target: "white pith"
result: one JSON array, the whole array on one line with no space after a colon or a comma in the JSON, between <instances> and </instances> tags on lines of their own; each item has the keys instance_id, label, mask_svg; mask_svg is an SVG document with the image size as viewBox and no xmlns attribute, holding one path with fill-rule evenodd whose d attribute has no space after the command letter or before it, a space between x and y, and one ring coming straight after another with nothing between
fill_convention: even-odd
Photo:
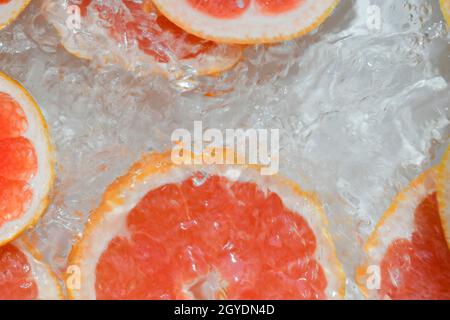
<instances>
[{"instance_id":1,"label":"white pith","mask_svg":"<svg viewBox=\"0 0 450 320\"><path fill-rule=\"evenodd\" d=\"M193 7L185 0L152 0L164 13L167 17L178 24L185 29L192 33L202 37L228 43L276 42L285 39L289 38L293 35L298 34L314 25L319 19L336 5L337 0L305 0L300 6L282 14L265 14L260 11L256 2L252 0L247 10L237 17L228 19L218 18L204 13Z\"/></svg>"},{"instance_id":2,"label":"white pith","mask_svg":"<svg viewBox=\"0 0 450 320\"><path fill-rule=\"evenodd\" d=\"M0 226L0 244L13 238L36 218L36 213L42 213L46 204L45 201L48 196L51 187L53 175L52 169L51 147L44 121L35 103L32 99L21 86L15 83L0 73L0 91L8 94L20 104L26 116L28 123L28 129L23 135L31 142L35 150L38 164L36 174L28 183L32 190L33 196L27 211L22 216L17 219L7 222Z\"/></svg>"},{"instance_id":3,"label":"white pith","mask_svg":"<svg viewBox=\"0 0 450 320\"><path fill-rule=\"evenodd\" d=\"M176 74L179 69L186 68L191 68L196 72L200 74L206 74L218 72L230 68L237 63L242 54L242 49L238 46L232 46L220 45L216 48L195 58L180 60L174 58L173 62L165 63L158 62L151 56L140 50L136 43L130 43L129 48L120 48L117 42L108 33L106 28L99 26L99 22L98 13L88 7L88 15L82 18L82 30L70 30L67 26L66 21L68 17L66 10L67 7L58 2L49 1L46 8L47 16L49 20L55 27L61 38L61 42L65 49L76 56L86 59L91 60L98 58L100 63L104 65L111 64L118 64L131 71L143 74Z\"/></svg>"},{"instance_id":4,"label":"white pith","mask_svg":"<svg viewBox=\"0 0 450 320\"><path fill-rule=\"evenodd\" d=\"M322 213L318 207L306 198L293 191L292 187L276 177L263 176L254 168L230 166L189 166L175 167L167 173L158 173L149 175L140 182L135 183L121 194L122 205L111 203L111 211L104 214L101 220L95 222L95 228L90 230L81 243L76 260L81 271L81 290L71 292L75 299L96 299L95 286L96 265L102 253L106 250L109 242L118 235L127 236L126 218L128 214L149 191L170 183L179 183L192 176L195 172L200 171L210 175L226 176L231 181L239 173L238 182L249 181L254 183L262 190L270 190L278 194L287 208L295 212L300 212L313 230L317 240L316 258L324 270L328 283L325 293L329 299L336 299L341 298L343 283L343 276L341 267L335 256L334 247L329 235L326 233Z\"/></svg>"},{"instance_id":5,"label":"white pith","mask_svg":"<svg viewBox=\"0 0 450 320\"><path fill-rule=\"evenodd\" d=\"M31 267L32 275L36 283L38 291L38 300L58 300L62 299L60 288L58 283L51 269L28 250L27 246L23 244L20 240L16 240L13 244L15 246L22 252L24 253Z\"/></svg>"},{"instance_id":6,"label":"white pith","mask_svg":"<svg viewBox=\"0 0 450 320\"><path fill-rule=\"evenodd\" d=\"M6 4L0 4L0 29L1 29L6 26L14 20L22 11L29 3L32 0L12 0L12 1Z\"/></svg>"}]
</instances>

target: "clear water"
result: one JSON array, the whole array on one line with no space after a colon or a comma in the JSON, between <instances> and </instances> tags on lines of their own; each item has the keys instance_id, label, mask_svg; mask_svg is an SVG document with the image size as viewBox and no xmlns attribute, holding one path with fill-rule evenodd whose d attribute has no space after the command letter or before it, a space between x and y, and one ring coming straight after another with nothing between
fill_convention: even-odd
<instances>
[{"instance_id":1,"label":"clear water","mask_svg":"<svg viewBox=\"0 0 450 320\"><path fill-rule=\"evenodd\" d=\"M68 251L81 232L90 210L97 206L106 187L145 152L151 150L164 150L171 146L170 135L175 128L192 128L194 120L202 120L204 128L280 128L281 145L280 162L282 174L297 182L305 189L317 192L325 207L330 223L331 232L348 277L347 298L361 298L353 280L354 271L363 254L362 245L396 193L418 174L435 163L449 141L450 127L450 38L439 9L438 0L343 0L332 17L315 32L298 40L270 47L256 46L246 49L245 58L232 70L218 77L198 77L188 71L177 79L135 74L113 65L107 66L75 58L60 47L58 35L46 20L41 0L35 0L17 22L0 32L0 69L22 82L37 100L47 118L56 150L58 176L49 210L41 221L30 233L36 233L40 239L38 245L51 265L63 275ZM381 10L381 28L368 27L368 5L377 5ZM206 97L205 92L231 91L214 97Z\"/></svg>"}]
</instances>

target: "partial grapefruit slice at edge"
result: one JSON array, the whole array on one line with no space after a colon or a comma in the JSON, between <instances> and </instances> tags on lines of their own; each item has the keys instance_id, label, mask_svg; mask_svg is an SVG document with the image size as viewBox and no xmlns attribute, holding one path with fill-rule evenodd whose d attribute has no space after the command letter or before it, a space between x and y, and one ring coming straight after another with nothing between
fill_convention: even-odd
<instances>
[{"instance_id":1,"label":"partial grapefruit slice at edge","mask_svg":"<svg viewBox=\"0 0 450 320\"><path fill-rule=\"evenodd\" d=\"M382 266L396 266L390 264L392 260L384 260L388 255L392 259L403 259L404 263L399 269L399 273L414 274L416 279L420 277L417 263L425 263L435 254L426 247L420 247L424 255L412 261L411 257L417 257L414 253L418 244L423 246L428 242L423 242L416 233L418 227L416 217L418 210L434 208L436 210L437 228L441 228L441 222L439 218L437 200L432 207L432 199L436 197L436 191L437 168L431 168L412 181L409 186L395 197L391 205L379 221L375 229L366 242L365 249L368 258L356 269L356 278L358 287L366 298L377 299L409 299L413 297L418 299L429 298L433 296L434 292L430 293L420 292L409 289L416 286L408 281L416 280L403 278L400 274L401 282L397 283L391 269L385 271ZM392 290L383 286L387 283L394 285L395 290L403 290L399 292L394 291L395 296L381 296L381 292ZM394 250L402 250L403 245L410 246L408 253L401 254ZM384 280L383 275L387 276L386 271L391 275ZM434 232L439 234L439 230L432 227ZM427 274L433 276L437 275L429 272ZM430 219L430 212L425 215ZM438 280L435 284L441 284ZM428 283L431 289L432 283ZM441 290L437 294L442 295ZM448 250L447 252L447 263L448 261Z\"/></svg>"},{"instance_id":2,"label":"partial grapefruit slice at edge","mask_svg":"<svg viewBox=\"0 0 450 320\"><path fill-rule=\"evenodd\" d=\"M312 0L290 1L285 2L297 2L297 5L284 12L267 13L257 4L262 1L242 1L246 6L242 8L237 1L235 6L242 12L231 17L218 17L207 13L194 7L190 2L196 2L188 0L153 0L154 3L163 14L173 22L188 32L205 39L216 41L220 43L243 44L275 43L294 39L312 31L322 24L331 14L339 3L339 0L326 0L320 1Z\"/></svg>"},{"instance_id":3,"label":"partial grapefruit slice at edge","mask_svg":"<svg viewBox=\"0 0 450 320\"><path fill-rule=\"evenodd\" d=\"M145 156L132 167L126 175L116 180L107 190L100 205L92 214L85 228L83 237L73 248L69 258L69 265L74 265L80 267L81 281L81 290L69 290L68 294L71 299L96 299L96 269L100 258L112 239L121 234L127 234L126 219L127 215L149 191L173 183L180 183L193 174L200 171L209 175L215 175L223 177L239 176L239 180L255 182L263 190L270 190L280 195L286 207L292 209L296 212L300 212L314 231L317 241L316 258L324 270L328 284L325 291L328 298L333 299L343 298L345 293L345 275L341 265L336 256L333 242L327 230L327 221L323 210L315 195L303 191L295 184L277 176L267 177L261 176L257 166L225 166L177 166L171 162L170 153L153 153Z\"/></svg>"},{"instance_id":4,"label":"partial grapefruit slice at edge","mask_svg":"<svg viewBox=\"0 0 450 320\"><path fill-rule=\"evenodd\" d=\"M0 30L7 26L16 19L29 4L32 0L11 0L11 1L4 4L0 4Z\"/></svg>"},{"instance_id":5,"label":"partial grapefruit slice at edge","mask_svg":"<svg viewBox=\"0 0 450 320\"><path fill-rule=\"evenodd\" d=\"M450 145L445 153L441 164L438 168L438 197L440 213L444 231L445 233L447 242L450 249Z\"/></svg>"},{"instance_id":6,"label":"partial grapefruit slice at edge","mask_svg":"<svg viewBox=\"0 0 450 320\"><path fill-rule=\"evenodd\" d=\"M0 225L0 245L7 243L15 238L26 229L34 225L45 211L49 203L49 193L53 185L55 177L54 169L53 148L50 139L46 122L37 104L27 91L17 82L6 75L0 72L0 92L7 94L15 100L22 108L28 122L28 128L22 136L29 141L34 148L37 160L37 170L30 181L26 181L33 194L31 201L26 211L19 217Z\"/></svg>"}]
</instances>

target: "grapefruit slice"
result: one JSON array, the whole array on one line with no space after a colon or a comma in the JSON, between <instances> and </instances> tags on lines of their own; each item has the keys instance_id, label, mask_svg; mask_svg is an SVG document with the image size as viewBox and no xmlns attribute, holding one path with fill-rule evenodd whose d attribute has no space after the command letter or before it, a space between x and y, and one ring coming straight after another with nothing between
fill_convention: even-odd
<instances>
[{"instance_id":1,"label":"grapefruit slice","mask_svg":"<svg viewBox=\"0 0 450 320\"><path fill-rule=\"evenodd\" d=\"M450 145L444 155L441 165L438 170L438 196L441 219L443 227L447 242L450 249Z\"/></svg>"},{"instance_id":2,"label":"grapefruit slice","mask_svg":"<svg viewBox=\"0 0 450 320\"><path fill-rule=\"evenodd\" d=\"M17 18L20 14L28 5L31 1L32 0L0 0L0 30L2 29L8 25Z\"/></svg>"},{"instance_id":3,"label":"grapefruit slice","mask_svg":"<svg viewBox=\"0 0 450 320\"><path fill-rule=\"evenodd\" d=\"M443 13L445 19L448 25L450 26L450 0L440 0L441 9Z\"/></svg>"},{"instance_id":4,"label":"grapefruit slice","mask_svg":"<svg viewBox=\"0 0 450 320\"><path fill-rule=\"evenodd\" d=\"M0 72L0 216L0 246L18 236L24 230L35 223L45 210L48 204L48 195L54 179L53 164L50 141L46 124L39 108L31 97L21 85L4 74Z\"/></svg>"},{"instance_id":5,"label":"grapefruit slice","mask_svg":"<svg viewBox=\"0 0 450 320\"><path fill-rule=\"evenodd\" d=\"M68 4L78 4L81 17L81 30L70 30L67 26L65 5L59 3L50 2L49 6L50 19L62 37L62 44L70 52L79 57L91 59L98 55L103 63L117 63L122 65L127 69L167 75L181 68L190 68L201 75L211 75L231 68L239 61L242 55L242 47L235 45L222 45L196 37L185 32L169 21L157 11L150 0L141 1L123 0L112 3L95 0L70 0Z\"/></svg>"},{"instance_id":6,"label":"grapefruit slice","mask_svg":"<svg viewBox=\"0 0 450 320\"><path fill-rule=\"evenodd\" d=\"M27 243L23 241L15 241L0 247L0 300L53 300L62 299L63 295L57 279L49 267L43 262L41 257L37 250Z\"/></svg>"},{"instance_id":7,"label":"grapefruit slice","mask_svg":"<svg viewBox=\"0 0 450 320\"><path fill-rule=\"evenodd\" d=\"M223 43L255 44L260 43L273 43L292 39L303 35L317 28L333 11L339 2L338 0L238 0L223 0L219 1L213 0L152 0L164 15L173 22L188 32L203 38Z\"/></svg>"},{"instance_id":8,"label":"grapefruit slice","mask_svg":"<svg viewBox=\"0 0 450 320\"><path fill-rule=\"evenodd\" d=\"M76 299L333 299L344 297L345 278L340 264L336 257L333 243L327 231L323 210L314 195L302 191L293 183L276 176L261 176L257 167L220 165L202 166L175 165L170 161L170 153L153 153L146 156L109 187L100 206L93 212L81 239L73 248L69 258L69 265L79 267L81 278L79 290L69 290L69 297Z\"/></svg>"},{"instance_id":9,"label":"grapefruit slice","mask_svg":"<svg viewBox=\"0 0 450 320\"><path fill-rule=\"evenodd\" d=\"M436 186L436 170L431 168L411 183L409 187L395 198L391 206L381 219L372 235L368 239L365 248L369 260L358 270L358 284L365 295L372 298L389 299L450 299L450 252L446 242L439 214ZM375 278L379 278L378 285L373 286ZM372 281L367 277L369 269L371 273Z\"/></svg>"}]
</instances>

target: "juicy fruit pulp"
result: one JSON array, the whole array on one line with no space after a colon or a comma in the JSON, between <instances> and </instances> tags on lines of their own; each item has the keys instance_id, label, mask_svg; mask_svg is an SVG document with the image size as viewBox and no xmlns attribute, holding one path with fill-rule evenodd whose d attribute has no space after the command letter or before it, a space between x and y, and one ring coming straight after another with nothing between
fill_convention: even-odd
<instances>
[{"instance_id":1,"label":"juicy fruit pulp","mask_svg":"<svg viewBox=\"0 0 450 320\"><path fill-rule=\"evenodd\" d=\"M126 220L127 230L126 235L113 238L99 260L96 269L96 294L98 299L182 299L186 298L269 299L324 299L327 282L323 269L314 257L316 249L316 237L304 218L286 208L276 193L260 191L255 183L232 182L222 177L197 174L179 184L168 184L149 192L128 215Z\"/></svg>"},{"instance_id":2,"label":"juicy fruit pulp","mask_svg":"<svg viewBox=\"0 0 450 320\"><path fill-rule=\"evenodd\" d=\"M22 136L27 129L28 123L23 110L19 104L8 94L0 92L0 199L0 226L7 222L17 219L26 212L30 201L32 197L32 191L28 183L36 173L37 169L37 159L34 147L28 139Z\"/></svg>"},{"instance_id":3,"label":"juicy fruit pulp","mask_svg":"<svg viewBox=\"0 0 450 320\"><path fill-rule=\"evenodd\" d=\"M11 299L16 300L20 299L27 300L36 299L38 294L37 286L33 278L31 266L30 265L25 254L12 244L7 244L7 245L0 247L0 300L9 300Z\"/></svg>"},{"instance_id":4,"label":"juicy fruit pulp","mask_svg":"<svg viewBox=\"0 0 450 320\"><path fill-rule=\"evenodd\" d=\"M382 279L380 297L388 297L392 299L450 299L450 251L447 245L440 219L436 193L433 193L424 199L416 209L414 220L415 228L411 240L399 239L393 242L389 247L381 264L381 273Z\"/></svg>"},{"instance_id":5,"label":"juicy fruit pulp","mask_svg":"<svg viewBox=\"0 0 450 320\"><path fill-rule=\"evenodd\" d=\"M280 14L291 10L301 5L304 0L228 0L186 0L193 7L202 12L217 18L234 18L244 13L249 7L252 2L256 3L256 7L261 13L268 14Z\"/></svg>"},{"instance_id":6,"label":"juicy fruit pulp","mask_svg":"<svg viewBox=\"0 0 450 320\"><path fill-rule=\"evenodd\" d=\"M117 9L107 5L96 4L93 7L108 24L111 36L120 43L125 43L136 41L140 50L153 57L157 61L163 63L167 63L173 60L173 55L178 59L190 59L207 52L216 47L215 43L210 41L204 40L185 32L156 11L151 2L147 0L139 3L129 0L122 0L125 9ZM82 15L86 15L88 7L92 4L92 0L83 0L80 6Z\"/></svg>"}]
</instances>

